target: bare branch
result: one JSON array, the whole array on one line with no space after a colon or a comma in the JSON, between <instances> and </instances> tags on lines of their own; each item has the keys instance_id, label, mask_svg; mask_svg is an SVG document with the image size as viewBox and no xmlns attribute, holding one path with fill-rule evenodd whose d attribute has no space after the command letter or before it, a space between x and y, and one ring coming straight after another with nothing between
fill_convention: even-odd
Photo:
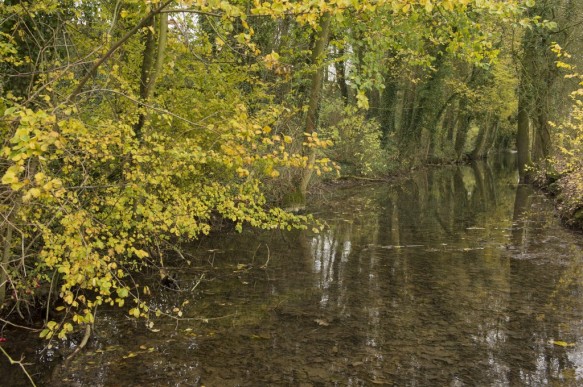
<instances>
[{"instance_id":1,"label":"bare branch","mask_svg":"<svg viewBox=\"0 0 583 387\"><path fill-rule=\"evenodd\" d=\"M19 365L22 370L25 374L29 380L32 386L36 387L36 385L34 381L28 371L26 370L25 365L23 362L24 358L23 357L19 360L17 361L12 359L12 358L0 345L0 350L6 357L9 361L11 365Z\"/></svg>"}]
</instances>

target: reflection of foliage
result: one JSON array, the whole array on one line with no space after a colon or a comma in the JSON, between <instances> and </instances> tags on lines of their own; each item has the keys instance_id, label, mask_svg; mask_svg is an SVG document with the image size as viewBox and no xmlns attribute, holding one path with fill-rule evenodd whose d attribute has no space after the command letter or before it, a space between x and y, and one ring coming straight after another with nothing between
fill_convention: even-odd
<instances>
[{"instance_id":1,"label":"reflection of foliage","mask_svg":"<svg viewBox=\"0 0 583 387\"><path fill-rule=\"evenodd\" d=\"M568 301L575 303L577 300L570 296L578 293L582 285L581 279L583 278L583 254L577 246L570 246L568 253L570 257L568 261L568 265L562 273L562 275L556 287L553 291L549 306L554 310L559 309L570 310L577 307L576 306L565 303Z\"/></svg>"}]
</instances>

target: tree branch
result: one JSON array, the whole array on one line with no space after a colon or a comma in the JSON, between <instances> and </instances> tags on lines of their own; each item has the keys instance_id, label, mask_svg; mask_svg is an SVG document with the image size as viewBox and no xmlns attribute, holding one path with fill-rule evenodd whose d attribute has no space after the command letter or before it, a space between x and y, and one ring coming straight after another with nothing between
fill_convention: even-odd
<instances>
[{"instance_id":1,"label":"tree branch","mask_svg":"<svg viewBox=\"0 0 583 387\"><path fill-rule=\"evenodd\" d=\"M3 349L1 345L0 346L0 350L6 357L9 361L11 365L19 365L22 370L25 374L33 387L37 387L34 381L29 373L26 369L23 362L24 358L20 358L22 359L18 361L12 359L12 357Z\"/></svg>"},{"instance_id":2,"label":"tree branch","mask_svg":"<svg viewBox=\"0 0 583 387\"><path fill-rule=\"evenodd\" d=\"M75 100L85 85L99 67L112 56L114 52L119 48L130 38L142 28L147 25L151 18L158 14L174 0L167 0L158 7L154 9L149 13L109 49L100 59L96 61L86 75L82 78L77 86L67 99L67 102L71 102Z\"/></svg>"}]
</instances>

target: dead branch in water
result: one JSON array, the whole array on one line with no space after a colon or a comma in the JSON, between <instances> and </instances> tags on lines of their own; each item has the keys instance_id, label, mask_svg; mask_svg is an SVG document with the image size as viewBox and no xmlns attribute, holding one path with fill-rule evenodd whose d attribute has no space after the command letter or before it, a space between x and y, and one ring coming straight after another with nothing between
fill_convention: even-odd
<instances>
[{"instance_id":1,"label":"dead branch in water","mask_svg":"<svg viewBox=\"0 0 583 387\"><path fill-rule=\"evenodd\" d=\"M9 361L11 365L18 365L26 375L30 382L33 387L37 387L29 372L26 370L24 362L23 364L24 357L20 357L22 358L18 361L13 359L12 358L4 349L0 344L0 350L6 357Z\"/></svg>"}]
</instances>

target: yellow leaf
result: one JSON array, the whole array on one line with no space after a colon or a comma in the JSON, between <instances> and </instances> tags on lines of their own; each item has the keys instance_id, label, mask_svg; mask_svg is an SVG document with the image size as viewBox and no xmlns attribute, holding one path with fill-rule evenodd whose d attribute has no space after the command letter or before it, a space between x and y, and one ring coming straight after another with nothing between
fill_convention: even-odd
<instances>
[{"instance_id":1,"label":"yellow leaf","mask_svg":"<svg viewBox=\"0 0 583 387\"><path fill-rule=\"evenodd\" d=\"M42 182L45 179L46 175L44 173L40 172L38 173L36 173L34 177L35 181L38 183Z\"/></svg>"},{"instance_id":2,"label":"yellow leaf","mask_svg":"<svg viewBox=\"0 0 583 387\"><path fill-rule=\"evenodd\" d=\"M431 13L431 12L433 8L433 3L432 5L431 1L427 1L427 3L425 5L425 9L427 13Z\"/></svg>"},{"instance_id":3,"label":"yellow leaf","mask_svg":"<svg viewBox=\"0 0 583 387\"><path fill-rule=\"evenodd\" d=\"M21 167L17 165L10 166L3 176L1 180L2 184L10 184L17 183L19 180L18 175L20 174L21 168Z\"/></svg>"},{"instance_id":4,"label":"yellow leaf","mask_svg":"<svg viewBox=\"0 0 583 387\"><path fill-rule=\"evenodd\" d=\"M137 249L133 252L140 258L145 258L149 256L149 255L146 251L142 250L139 250Z\"/></svg>"},{"instance_id":5,"label":"yellow leaf","mask_svg":"<svg viewBox=\"0 0 583 387\"><path fill-rule=\"evenodd\" d=\"M38 188L33 188L29 190L29 194L33 197L37 198L38 197L41 195L41 190Z\"/></svg>"},{"instance_id":6,"label":"yellow leaf","mask_svg":"<svg viewBox=\"0 0 583 387\"><path fill-rule=\"evenodd\" d=\"M360 90L357 95L357 106L362 109L368 110L369 106L369 102L367 97L365 94L364 90Z\"/></svg>"},{"instance_id":7,"label":"yellow leaf","mask_svg":"<svg viewBox=\"0 0 583 387\"><path fill-rule=\"evenodd\" d=\"M549 343L550 344L562 347L574 347L575 345L575 343L569 343L564 341L560 341L550 340Z\"/></svg>"}]
</instances>

